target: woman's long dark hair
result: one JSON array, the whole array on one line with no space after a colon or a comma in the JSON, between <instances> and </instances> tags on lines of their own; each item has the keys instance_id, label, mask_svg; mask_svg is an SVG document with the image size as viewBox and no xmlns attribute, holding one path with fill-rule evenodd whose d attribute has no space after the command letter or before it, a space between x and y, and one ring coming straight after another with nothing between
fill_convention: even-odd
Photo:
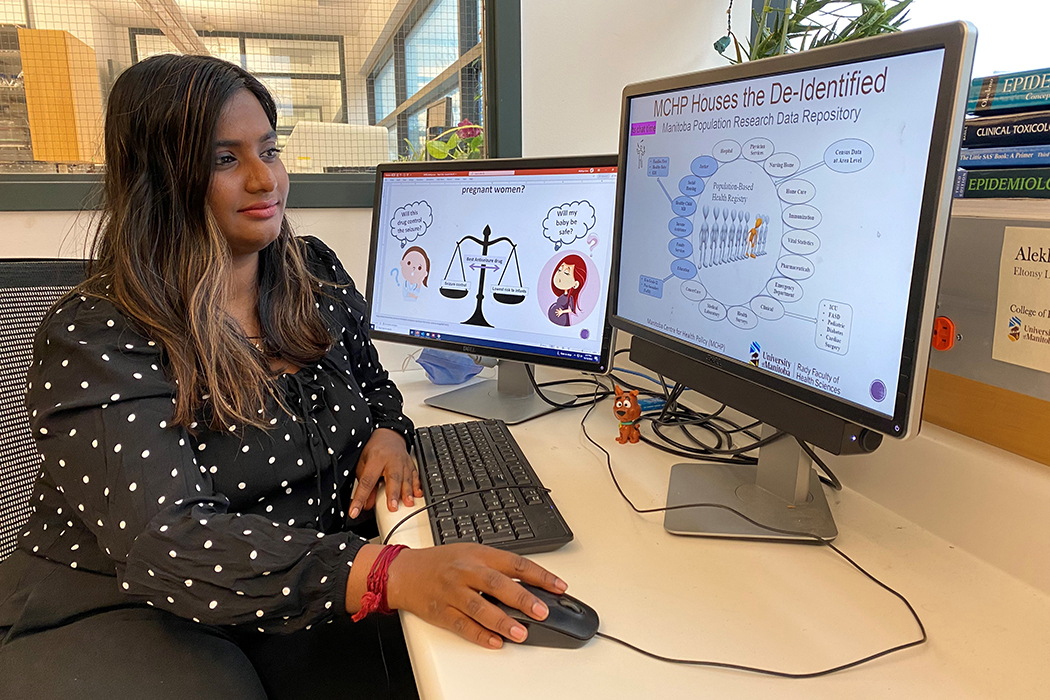
<instances>
[{"instance_id":1,"label":"woman's long dark hair","mask_svg":"<svg viewBox=\"0 0 1050 700\"><path fill-rule=\"evenodd\" d=\"M308 272L300 247L285 219L277 239L259 254L259 317L265 341L265 355L246 339L236 322L225 311L232 271L230 249L206 202L212 173L216 128L223 107L234 93L245 88L255 96L275 129L277 118L275 102L265 87L240 67L212 57L163 55L141 61L119 75L108 98L105 123L106 169L101 217L93 242L90 274L82 289L113 302L163 348L168 375L178 386L172 423L189 427L203 416L214 430L249 425L268 427L266 406L275 394L276 376L270 371L268 358L277 355L299 365L309 365L325 355L332 342L312 296L320 282Z\"/></svg>"}]
</instances>

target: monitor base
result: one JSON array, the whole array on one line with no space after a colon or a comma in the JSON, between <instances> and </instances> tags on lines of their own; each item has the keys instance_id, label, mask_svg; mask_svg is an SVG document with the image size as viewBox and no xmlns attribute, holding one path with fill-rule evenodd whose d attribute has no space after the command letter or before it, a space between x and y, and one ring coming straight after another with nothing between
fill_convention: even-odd
<instances>
[{"instance_id":1,"label":"monitor base","mask_svg":"<svg viewBox=\"0 0 1050 700\"><path fill-rule=\"evenodd\" d=\"M730 507L758 522L782 530L813 533L827 540L835 539L837 530L817 474L811 468L810 497L806 503L792 506L755 485L757 467L744 465L698 464L677 464L672 467L667 500L667 506L691 503L715 503ZM666 511L664 528L673 534L739 539L758 539L812 543L817 542L812 538L781 534L760 528L721 508L700 507Z\"/></svg>"},{"instance_id":2,"label":"monitor base","mask_svg":"<svg viewBox=\"0 0 1050 700\"><path fill-rule=\"evenodd\" d=\"M487 380L425 399L426 405L482 419L500 419L510 426L557 410L537 395L528 377L524 364L500 360L496 380ZM544 396L556 403L570 403L576 397L559 392L544 390Z\"/></svg>"},{"instance_id":3,"label":"monitor base","mask_svg":"<svg viewBox=\"0 0 1050 700\"><path fill-rule=\"evenodd\" d=\"M691 463L676 464L672 467L667 498L667 507L696 503L712 503L731 508L764 525L789 532L779 533L756 526L724 508L707 507L685 508L665 511L664 528L672 534L740 539L756 539L816 543L812 537L792 533L810 533L830 541L837 537L837 530L820 481L808 456L790 435L761 448L758 465L701 464ZM769 437L776 430L765 425L762 437Z\"/></svg>"}]
</instances>

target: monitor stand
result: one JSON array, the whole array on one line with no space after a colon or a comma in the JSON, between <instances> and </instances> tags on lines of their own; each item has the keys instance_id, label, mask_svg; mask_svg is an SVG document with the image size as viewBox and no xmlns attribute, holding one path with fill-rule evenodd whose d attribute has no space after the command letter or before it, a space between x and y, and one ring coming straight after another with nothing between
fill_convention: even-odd
<instances>
[{"instance_id":1,"label":"monitor stand","mask_svg":"<svg viewBox=\"0 0 1050 700\"><path fill-rule=\"evenodd\" d=\"M553 411L555 407L545 402L535 393L524 363L500 360L497 365L497 379L483 381L458 389L425 399L424 404L431 406L483 419L501 419L510 426ZM544 396L556 403L571 403L575 397L564 393L544 390Z\"/></svg>"},{"instance_id":2,"label":"monitor stand","mask_svg":"<svg viewBox=\"0 0 1050 700\"><path fill-rule=\"evenodd\" d=\"M820 481L812 466L812 460L791 435L760 448L758 466L742 465L685 463L672 466L667 499L667 506L694 503L716 503L730 507L763 524L782 530L815 534L828 541L836 538L837 530ZM665 511L664 528L672 534L740 539L758 539L815 543L814 538L777 533L757 527L723 508L699 507ZM764 439L777 430L765 424L761 435Z\"/></svg>"}]
</instances>

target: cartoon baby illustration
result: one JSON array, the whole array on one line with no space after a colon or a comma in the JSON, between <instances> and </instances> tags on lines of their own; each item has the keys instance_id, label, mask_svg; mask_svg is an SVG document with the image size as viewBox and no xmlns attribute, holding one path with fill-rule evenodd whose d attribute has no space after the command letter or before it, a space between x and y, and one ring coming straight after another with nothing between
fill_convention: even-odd
<instances>
[{"instance_id":1,"label":"cartoon baby illustration","mask_svg":"<svg viewBox=\"0 0 1050 700\"><path fill-rule=\"evenodd\" d=\"M579 295L583 289L586 282L587 272L586 263L581 256L574 254L568 254L556 266L551 281L552 291L558 297L548 310L548 318L554 324L568 327L572 324L571 315L579 314Z\"/></svg>"},{"instance_id":2,"label":"cartoon baby illustration","mask_svg":"<svg viewBox=\"0 0 1050 700\"><path fill-rule=\"evenodd\" d=\"M400 265L400 274L404 281L398 280L398 284L402 287L402 291L405 299L410 300L417 300L422 286L427 287L431 263L425 251L420 246L412 246L406 250L402 257ZM399 269L395 268L390 274L396 277Z\"/></svg>"}]
</instances>

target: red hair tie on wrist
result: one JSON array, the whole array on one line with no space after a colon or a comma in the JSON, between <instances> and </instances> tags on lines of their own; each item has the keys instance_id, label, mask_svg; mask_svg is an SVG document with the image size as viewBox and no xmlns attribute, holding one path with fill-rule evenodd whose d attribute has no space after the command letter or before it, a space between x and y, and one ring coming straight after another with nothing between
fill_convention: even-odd
<instances>
[{"instance_id":1,"label":"red hair tie on wrist","mask_svg":"<svg viewBox=\"0 0 1050 700\"><path fill-rule=\"evenodd\" d=\"M391 563L402 550L409 548L405 545L386 545L375 559L367 579L366 590L362 597L360 609L351 618L354 622L358 622L374 611L386 615L392 612L387 603L387 584L389 567Z\"/></svg>"}]
</instances>

